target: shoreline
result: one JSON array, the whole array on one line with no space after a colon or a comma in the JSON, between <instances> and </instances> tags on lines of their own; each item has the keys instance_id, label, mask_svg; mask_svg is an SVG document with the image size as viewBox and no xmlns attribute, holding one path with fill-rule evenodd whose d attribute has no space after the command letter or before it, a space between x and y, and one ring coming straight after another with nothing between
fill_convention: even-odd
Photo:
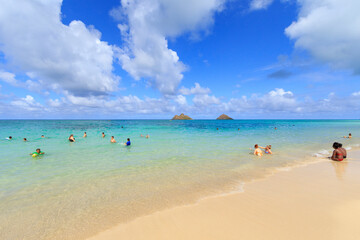
<instances>
[{"instance_id":1,"label":"shoreline","mask_svg":"<svg viewBox=\"0 0 360 240\"><path fill-rule=\"evenodd\" d=\"M129 222L120 224L87 239L90 240L133 239L278 239L355 239L356 234L360 235L360 231L355 226L360 215L360 177L356 176L360 169L360 150L349 151L351 158L341 163L324 160L291 166L289 171L285 166L284 171L280 170L263 178L252 181L243 185L245 191L232 192L203 198L192 204L170 208L137 218ZM304 231L297 231L302 227Z\"/></svg>"}]
</instances>

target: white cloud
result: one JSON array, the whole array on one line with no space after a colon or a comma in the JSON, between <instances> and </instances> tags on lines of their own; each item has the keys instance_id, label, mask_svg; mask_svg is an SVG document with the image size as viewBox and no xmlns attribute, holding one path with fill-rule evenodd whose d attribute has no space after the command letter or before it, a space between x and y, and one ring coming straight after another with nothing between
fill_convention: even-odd
<instances>
[{"instance_id":1,"label":"white cloud","mask_svg":"<svg viewBox=\"0 0 360 240\"><path fill-rule=\"evenodd\" d=\"M196 107L197 106L201 106L199 107L206 106L204 107L216 104L220 104L220 99L214 96L211 96L207 94L204 94L200 95L196 95L192 100Z\"/></svg>"},{"instance_id":2,"label":"white cloud","mask_svg":"<svg viewBox=\"0 0 360 240\"><path fill-rule=\"evenodd\" d=\"M23 109L29 111L37 111L40 109L44 110L43 106L39 103L35 101L35 100L31 95L27 95L25 98L21 98L13 101L11 101L10 105L14 107L19 107L17 108Z\"/></svg>"},{"instance_id":3,"label":"white cloud","mask_svg":"<svg viewBox=\"0 0 360 240\"><path fill-rule=\"evenodd\" d=\"M200 31L207 31L208 27L213 23L213 16L216 11L221 11L224 0L196 0L198 1L186 0L181 1L173 0L140 0L136 1L126 0L121 0L121 7L111 12L111 15L117 19L123 21L118 26L125 44L122 48L117 50L117 56L122 67L133 77L137 80L144 78L148 80L155 87L165 94L174 94L183 77L183 73L186 69L185 65L180 61L176 52L168 48L168 38L173 38L185 33L196 33Z\"/></svg>"},{"instance_id":4,"label":"white cloud","mask_svg":"<svg viewBox=\"0 0 360 240\"><path fill-rule=\"evenodd\" d=\"M315 58L323 62L328 63L335 68L348 69L353 70L356 74L360 74L360 17L359 13L360 5L360 0L297 0L300 7L298 19L289 26L285 31L288 36L296 41L294 46L308 50Z\"/></svg>"},{"instance_id":5,"label":"white cloud","mask_svg":"<svg viewBox=\"0 0 360 240\"><path fill-rule=\"evenodd\" d=\"M9 72L3 71L5 70L0 70L0 81L3 81L9 84L14 86L18 86L19 84L15 77L15 74Z\"/></svg>"},{"instance_id":6,"label":"white cloud","mask_svg":"<svg viewBox=\"0 0 360 240\"><path fill-rule=\"evenodd\" d=\"M199 83L195 83L195 86L189 89L190 88L187 88L183 87L179 89L179 93L185 95L193 95L204 94L208 94L212 91L208 88L202 88Z\"/></svg>"},{"instance_id":7,"label":"white cloud","mask_svg":"<svg viewBox=\"0 0 360 240\"><path fill-rule=\"evenodd\" d=\"M0 0L0 49L10 61L9 63L19 67L25 73L32 78L36 78L44 85L54 89L64 89L69 91L76 95L87 95L106 94L107 92L116 90L118 82L118 78L112 74L113 66L113 48L106 43L100 40L101 35L99 31L90 26L86 27L84 23L80 21L73 21L68 25L64 25L61 21L61 10L62 0L20 0L14 1Z\"/></svg>"},{"instance_id":8,"label":"white cloud","mask_svg":"<svg viewBox=\"0 0 360 240\"><path fill-rule=\"evenodd\" d=\"M250 10L258 10L265 9L269 7L273 1L274 0L252 0L250 3Z\"/></svg>"}]
</instances>

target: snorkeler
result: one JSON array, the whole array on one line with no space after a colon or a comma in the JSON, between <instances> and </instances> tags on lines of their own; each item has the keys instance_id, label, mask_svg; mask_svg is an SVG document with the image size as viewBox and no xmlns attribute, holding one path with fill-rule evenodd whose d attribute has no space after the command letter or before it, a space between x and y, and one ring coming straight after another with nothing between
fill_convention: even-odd
<instances>
[{"instance_id":1,"label":"snorkeler","mask_svg":"<svg viewBox=\"0 0 360 240\"><path fill-rule=\"evenodd\" d=\"M255 147L254 153L253 154L257 156L262 156L263 154L262 150L259 148L258 144L255 144L254 149Z\"/></svg>"},{"instance_id":2,"label":"snorkeler","mask_svg":"<svg viewBox=\"0 0 360 240\"><path fill-rule=\"evenodd\" d=\"M83 137L86 138L87 137L87 133L85 131Z\"/></svg>"},{"instance_id":3,"label":"snorkeler","mask_svg":"<svg viewBox=\"0 0 360 240\"><path fill-rule=\"evenodd\" d=\"M338 142L334 142L333 145L334 150L332 156L330 158L331 160L336 161L343 161L344 157L343 158L343 153L339 148L339 144Z\"/></svg>"},{"instance_id":4,"label":"snorkeler","mask_svg":"<svg viewBox=\"0 0 360 240\"><path fill-rule=\"evenodd\" d=\"M127 138L127 142L125 143L124 144L124 145L129 146L131 145L130 138Z\"/></svg>"},{"instance_id":5,"label":"snorkeler","mask_svg":"<svg viewBox=\"0 0 360 240\"><path fill-rule=\"evenodd\" d=\"M115 141L114 136L112 136L110 142L112 143L116 143L116 139Z\"/></svg>"},{"instance_id":6,"label":"snorkeler","mask_svg":"<svg viewBox=\"0 0 360 240\"><path fill-rule=\"evenodd\" d=\"M103 131L102 133L102 138L106 137L105 136L105 133Z\"/></svg>"},{"instance_id":7,"label":"snorkeler","mask_svg":"<svg viewBox=\"0 0 360 240\"><path fill-rule=\"evenodd\" d=\"M68 139L70 142L75 142L75 139L73 134L71 134Z\"/></svg>"},{"instance_id":8,"label":"snorkeler","mask_svg":"<svg viewBox=\"0 0 360 240\"><path fill-rule=\"evenodd\" d=\"M347 156L347 152L345 148L343 148L341 143L338 143L339 148L338 148L341 153L343 154L343 155L344 160Z\"/></svg>"},{"instance_id":9,"label":"snorkeler","mask_svg":"<svg viewBox=\"0 0 360 240\"><path fill-rule=\"evenodd\" d=\"M45 154L43 151L42 153L39 147L37 150L36 148L36 151L32 153L29 154L32 155L34 157Z\"/></svg>"}]
</instances>

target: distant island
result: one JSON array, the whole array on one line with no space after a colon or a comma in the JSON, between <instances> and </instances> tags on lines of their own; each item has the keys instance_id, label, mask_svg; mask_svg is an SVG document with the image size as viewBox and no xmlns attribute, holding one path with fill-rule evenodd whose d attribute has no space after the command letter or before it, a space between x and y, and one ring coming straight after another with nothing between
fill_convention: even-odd
<instances>
[{"instance_id":1,"label":"distant island","mask_svg":"<svg viewBox=\"0 0 360 240\"><path fill-rule=\"evenodd\" d=\"M234 119L230 117L227 115L223 114L221 115L216 119L219 120L232 120Z\"/></svg>"},{"instance_id":2,"label":"distant island","mask_svg":"<svg viewBox=\"0 0 360 240\"><path fill-rule=\"evenodd\" d=\"M192 118L188 116L183 114L182 112L180 115L176 115L171 119L174 120L194 120Z\"/></svg>"}]
</instances>

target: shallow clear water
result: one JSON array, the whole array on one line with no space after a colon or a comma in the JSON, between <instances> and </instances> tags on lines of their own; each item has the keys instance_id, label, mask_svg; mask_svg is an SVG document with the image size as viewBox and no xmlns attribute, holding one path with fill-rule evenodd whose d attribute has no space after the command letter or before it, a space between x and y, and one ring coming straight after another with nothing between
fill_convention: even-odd
<instances>
[{"instance_id":1,"label":"shallow clear water","mask_svg":"<svg viewBox=\"0 0 360 240\"><path fill-rule=\"evenodd\" d=\"M332 141L342 141L345 147L359 147L360 120L244 120L224 121L206 120L184 121L152 120L81 120L74 121L64 120L26 120L0 121L0 239L82 239L115 224L164 208L193 202L202 197L240 189L241 183L262 177L277 168L296 164L317 153L321 156L330 154ZM270 143L273 147L274 155L259 158L249 154L255 143L264 146ZM47 154L35 159L28 154L34 152L37 147ZM127 147L121 144L130 136L133 146ZM71 132L76 137L76 143L69 143L67 139ZM342 139L350 132L354 135L353 139ZM115 136L117 144L110 144L110 136ZM10 135L14 138L11 141L4 139ZM82 137L84 130L88 135L87 139ZM105 132L107 137L101 138L101 132ZM139 136L149 134L149 139ZM29 142L21 141L25 136Z\"/></svg>"}]
</instances>

